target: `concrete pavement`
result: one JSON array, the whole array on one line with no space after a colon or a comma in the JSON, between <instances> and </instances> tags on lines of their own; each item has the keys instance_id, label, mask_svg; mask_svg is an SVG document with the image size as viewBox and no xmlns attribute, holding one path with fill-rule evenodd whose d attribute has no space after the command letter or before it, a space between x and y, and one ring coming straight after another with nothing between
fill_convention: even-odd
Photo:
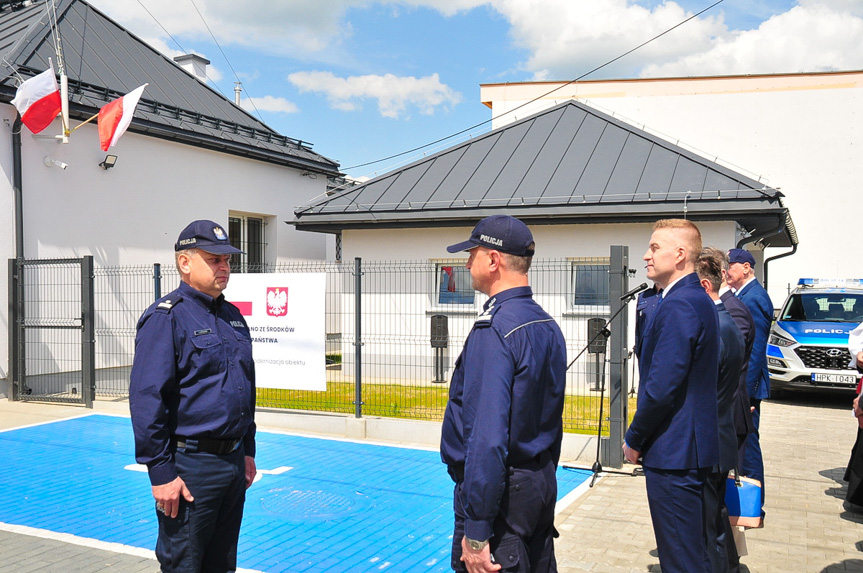
<instances>
[{"instance_id":1,"label":"concrete pavement","mask_svg":"<svg viewBox=\"0 0 863 573\"><path fill-rule=\"evenodd\" d=\"M845 485L841 480L857 430L848 397L823 397L792 394L781 402L764 402L762 414L762 446L766 457L766 528L746 531L749 555L742 558L743 572L760 573L863 571L863 517L843 509ZM609 475L598 480L595 486L559 514L557 523L561 536L556 545L560 572L660 572L647 505L643 477ZM121 554L18 531L0 531L0 570L19 573L74 571L82 573L158 571L156 562L140 555ZM0 428L10 428L91 413L82 407L10 402L0 399ZM126 413L128 406L124 401L98 401L96 411ZM6 487L38 488L38 475L32 484L2 484Z\"/></svg>"}]
</instances>

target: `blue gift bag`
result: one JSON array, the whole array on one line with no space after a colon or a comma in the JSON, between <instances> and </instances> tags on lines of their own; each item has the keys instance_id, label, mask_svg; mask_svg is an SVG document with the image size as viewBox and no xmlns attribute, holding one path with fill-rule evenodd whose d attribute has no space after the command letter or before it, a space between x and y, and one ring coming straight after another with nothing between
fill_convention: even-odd
<instances>
[{"instance_id":1,"label":"blue gift bag","mask_svg":"<svg viewBox=\"0 0 863 573\"><path fill-rule=\"evenodd\" d=\"M761 482L754 479L728 474L725 500L731 525L736 525L748 527L761 527Z\"/></svg>"}]
</instances>

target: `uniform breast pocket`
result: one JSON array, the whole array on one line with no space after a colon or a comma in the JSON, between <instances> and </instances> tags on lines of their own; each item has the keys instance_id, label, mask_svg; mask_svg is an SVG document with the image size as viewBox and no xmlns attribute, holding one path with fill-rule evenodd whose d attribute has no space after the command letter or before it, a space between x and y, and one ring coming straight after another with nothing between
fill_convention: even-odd
<instances>
[{"instance_id":1,"label":"uniform breast pocket","mask_svg":"<svg viewBox=\"0 0 863 573\"><path fill-rule=\"evenodd\" d=\"M235 329L233 330L238 345L237 348L237 355L241 361L245 364L251 363L252 359L252 342L249 334L244 331Z\"/></svg>"},{"instance_id":2,"label":"uniform breast pocket","mask_svg":"<svg viewBox=\"0 0 863 573\"><path fill-rule=\"evenodd\" d=\"M215 333L209 333L191 337L191 342L194 348L191 358L194 368L200 373L207 374L205 373L216 371L220 368L221 364L222 345L219 336Z\"/></svg>"}]
</instances>

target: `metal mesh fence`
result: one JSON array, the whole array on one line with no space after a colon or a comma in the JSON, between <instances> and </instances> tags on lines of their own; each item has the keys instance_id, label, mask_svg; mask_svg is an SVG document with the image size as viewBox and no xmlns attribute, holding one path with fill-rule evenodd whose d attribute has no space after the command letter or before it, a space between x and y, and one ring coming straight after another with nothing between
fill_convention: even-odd
<instances>
[{"instance_id":1,"label":"metal mesh fence","mask_svg":"<svg viewBox=\"0 0 863 573\"><path fill-rule=\"evenodd\" d=\"M291 273L326 273L325 321L326 327L326 391L258 389L258 407L266 407L341 413L399 417L441 421L446 404L453 365L486 297L472 290L461 259L433 261L363 261L358 282L354 263L303 261L266 267L266 272ZM123 396L128 394L128 377L134 353L135 324L142 313L157 297L153 266L96 268L95 277L97 396ZM607 284L608 258L568 260L535 260L528 276L538 303L558 321L567 342L567 364L574 358L588 342L588 319L594 317L608 318L608 304L585 304L581 301L607 302L607 292L584 292L602 278ZM585 353L568 370L564 420L566 431L595 432L599 410L599 382L606 369L606 355ZM162 295L175 288L180 279L174 266L162 265L160 273ZM431 345L433 324L445 323L446 337L444 347ZM357 349L361 352L360 410L357 406ZM361 331L359 348L356 334L358 325ZM361 308L358 323L356 310L358 302ZM607 393L603 411L608 412ZM362 294L356 297L358 283Z\"/></svg>"},{"instance_id":2,"label":"metal mesh fence","mask_svg":"<svg viewBox=\"0 0 863 573\"><path fill-rule=\"evenodd\" d=\"M23 338L22 369L28 373L27 384L21 390L21 399L36 399L42 401L80 401L84 391L82 364L81 263L77 260L28 261L19 268L22 278L19 304L23 313L16 312L20 325L27 333Z\"/></svg>"}]
</instances>

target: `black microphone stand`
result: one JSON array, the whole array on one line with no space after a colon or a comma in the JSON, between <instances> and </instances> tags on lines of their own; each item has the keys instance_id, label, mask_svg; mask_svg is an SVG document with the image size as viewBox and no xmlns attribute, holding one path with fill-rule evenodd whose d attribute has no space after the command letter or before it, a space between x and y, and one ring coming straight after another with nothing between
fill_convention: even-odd
<instances>
[{"instance_id":1,"label":"black microphone stand","mask_svg":"<svg viewBox=\"0 0 863 573\"><path fill-rule=\"evenodd\" d=\"M601 436L604 402L605 378L604 366L600 381L600 407L598 420L597 441L596 457L591 469L593 473L589 487L593 487L599 473L607 473L632 476L638 476L640 468L637 467L630 472L615 470L604 470L600 461ZM607 340L611 333L608 328L616 318L639 293L648 288L648 284L645 283L627 293L621 297L622 304L618 309L608 320L603 327L589 340L587 344L571 362L567 367L567 371L590 347L602 335L604 345L607 345Z\"/></svg>"}]
</instances>

